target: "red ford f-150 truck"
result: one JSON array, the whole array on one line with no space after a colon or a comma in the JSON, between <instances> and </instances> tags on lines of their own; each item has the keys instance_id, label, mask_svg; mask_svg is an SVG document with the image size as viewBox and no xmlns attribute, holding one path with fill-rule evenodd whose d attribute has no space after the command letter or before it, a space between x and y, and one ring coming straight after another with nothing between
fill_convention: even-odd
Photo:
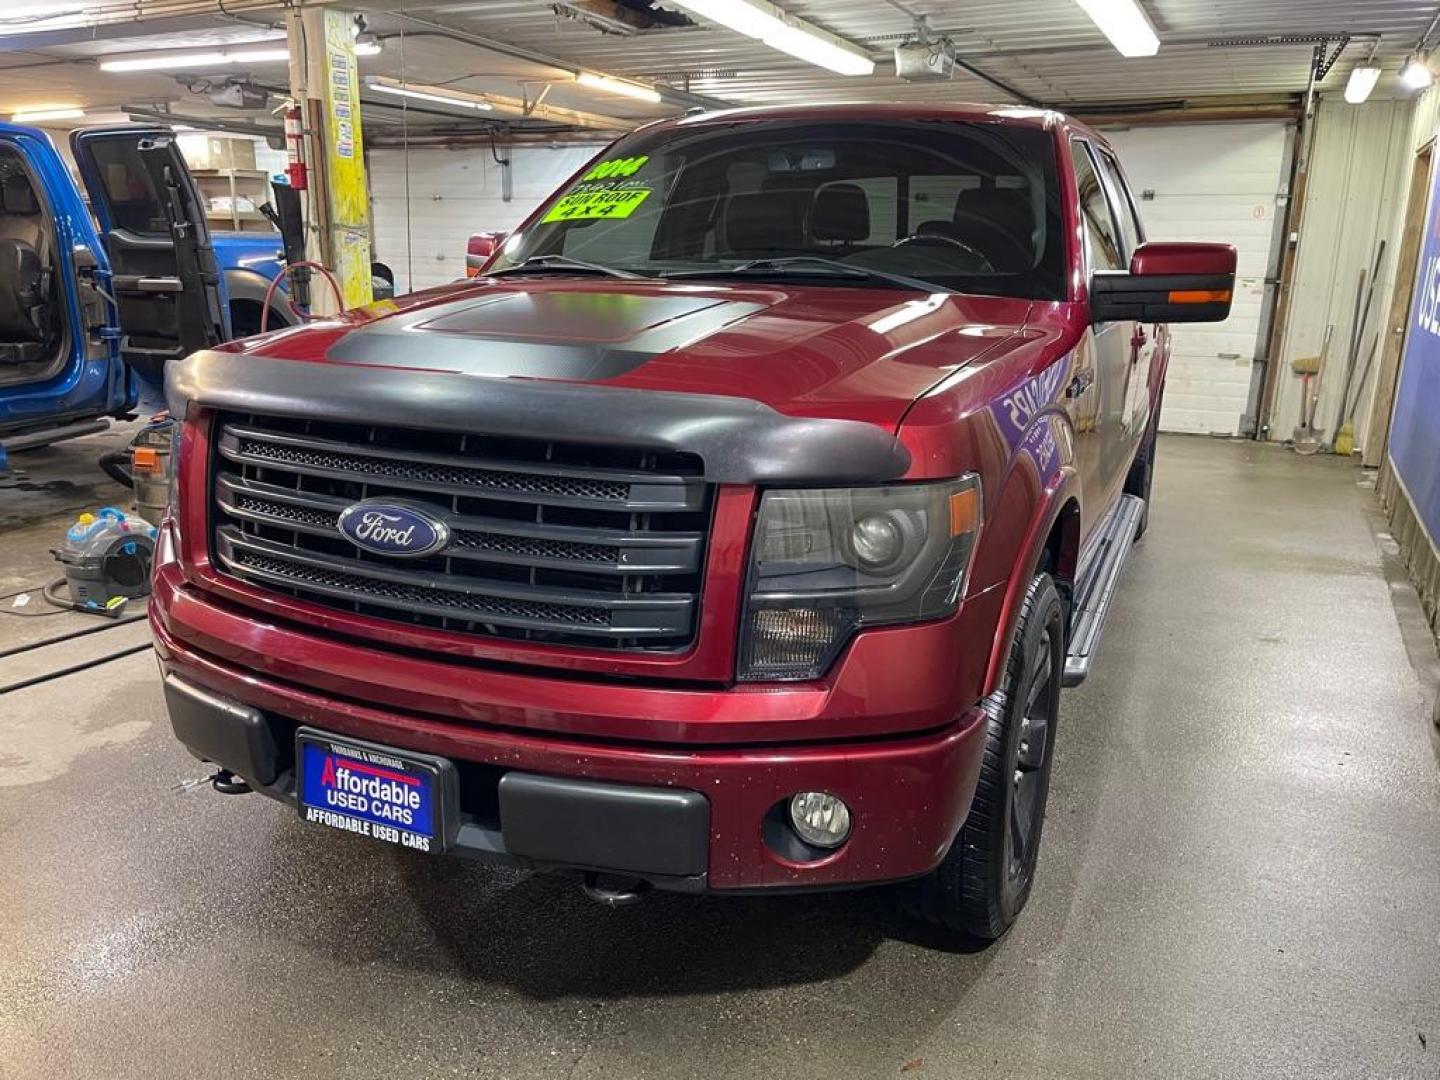
<instances>
[{"instance_id":1,"label":"red ford f-150 truck","mask_svg":"<svg viewBox=\"0 0 1440 1080\"><path fill-rule=\"evenodd\" d=\"M1031 891L1062 688L1086 676L1124 556L1144 525L1169 344L1166 322L1224 319L1229 310L1236 255L1228 245L1148 243L1117 161L1099 134L1056 113L1010 108L875 105L739 110L658 122L620 139L542 205L471 280L195 354L169 372L168 402L181 427L175 495L157 552L151 614L174 731L228 791L256 790L295 805L304 820L425 852L465 852L578 875L595 896L617 904L652 886L679 891L756 892L899 882L912 912L982 938L1004 933Z\"/></svg>"}]
</instances>

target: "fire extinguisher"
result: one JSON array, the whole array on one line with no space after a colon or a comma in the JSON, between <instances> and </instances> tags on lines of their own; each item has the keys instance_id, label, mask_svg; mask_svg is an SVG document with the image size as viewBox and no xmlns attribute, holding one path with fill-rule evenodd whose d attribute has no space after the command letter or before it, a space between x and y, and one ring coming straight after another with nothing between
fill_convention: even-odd
<instances>
[{"instance_id":1,"label":"fire extinguisher","mask_svg":"<svg viewBox=\"0 0 1440 1080\"><path fill-rule=\"evenodd\" d=\"M291 188L298 191L306 190L308 186L307 171L303 156L303 133L302 110L297 104L286 109L284 116L284 130L288 157L287 172Z\"/></svg>"}]
</instances>

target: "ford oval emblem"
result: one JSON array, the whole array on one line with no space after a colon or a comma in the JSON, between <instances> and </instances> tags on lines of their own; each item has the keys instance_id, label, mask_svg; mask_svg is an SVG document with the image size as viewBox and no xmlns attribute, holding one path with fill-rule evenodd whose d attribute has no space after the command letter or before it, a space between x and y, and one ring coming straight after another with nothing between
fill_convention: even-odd
<instances>
[{"instance_id":1,"label":"ford oval emblem","mask_svg":"<svg viewBox=\"0 0 1440 1080\"><path fill-rule=\"evenodd\" d=\"M377 554L398 557L418 557L435 553L448 545L450 537L448 525L422 509L408 504L377 499L355 503L340 513L337 524L339 532L361 549Z\"/></svg>"}]
</instances>

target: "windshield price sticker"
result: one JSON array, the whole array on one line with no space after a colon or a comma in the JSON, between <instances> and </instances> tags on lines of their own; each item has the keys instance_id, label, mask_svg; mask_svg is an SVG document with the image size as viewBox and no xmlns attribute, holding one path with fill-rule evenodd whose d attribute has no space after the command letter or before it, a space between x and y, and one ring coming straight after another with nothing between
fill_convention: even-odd
<instances>
[{"instance_id":1,"label":"windshield price sticker","mask_svg":"<svg viewBox=\"0 0 1440 1080\"><path fill-rule=\"evenodd\" d=\"M649 160L647 154L634 157L615 159L597 164L582 178L582 183L603 180L627 178L635 175Z\"/></svg>"},{"instance_id":2,"label":"windshield price sticker","mask_svg":"<svg viewBox=\"0 0 1440 1080\"><path fill-rule=\"evenodd\" d=\"M571 192L561 197L541 219L542 223L592 219L625 219L651 194L652 188L632 179L650 159L645 155L602 161L590 169Z\"/></svg>"},{"instance_id":3,"label":"windshield price sticker","mask_svg":"<svg viewBox=\"0 0 1440 1080\"><path fill-rule=\"evenodd\" d=\"M651 189L643 187L619 188L607 187L599 190L579 191L562 197L542 219L542 223L601 218L622 219L629 217L635 210L651 193Z\"/></svg>"}]
</instances>

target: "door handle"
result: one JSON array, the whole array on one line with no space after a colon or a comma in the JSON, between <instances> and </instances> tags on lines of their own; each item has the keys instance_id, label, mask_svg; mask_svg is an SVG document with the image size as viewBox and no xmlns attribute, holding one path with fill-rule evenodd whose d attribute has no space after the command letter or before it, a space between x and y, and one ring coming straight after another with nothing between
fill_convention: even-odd
<instances>
[{"instance_id":1,"label":"door handle","mask_svg":"<svg viewBox=\"0 0 1440 1080\"><path fill-rule=\"evenodd\" d=\"M183 285L181 279L177 277L140 277L137 282L137 291L152 293L178 293L183 291Z\"/></svg>"},{"instance_id":2,"label":"door handle","mask_svg":"<svg viewBox=\"0 0 1440 1080\"><path fill-rule=\"evenodd\" d=\"M178 293L183 291L183 284L180 278L169 276L115 275L112 280L116 292L135 293Z\"/></svg>"}]
</instances>

